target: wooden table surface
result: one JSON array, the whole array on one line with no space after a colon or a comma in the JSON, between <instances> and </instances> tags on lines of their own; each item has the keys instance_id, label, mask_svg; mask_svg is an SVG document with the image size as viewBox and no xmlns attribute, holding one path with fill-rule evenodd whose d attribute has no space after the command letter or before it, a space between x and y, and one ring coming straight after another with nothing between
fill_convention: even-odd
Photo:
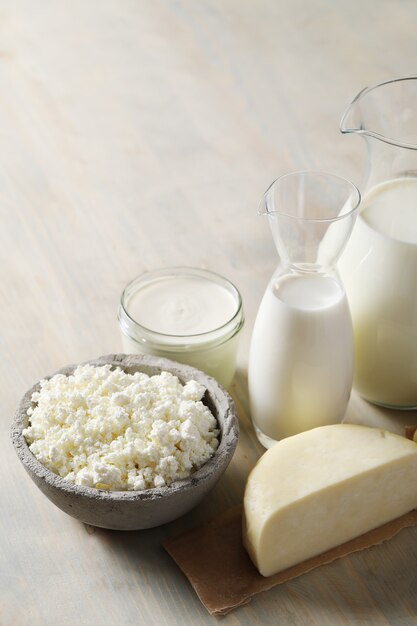
<instances>
[{"instance_id":1,"label":"wooden table surface","mask_svg":"<svg viewBox=\"0 0 417 626\"><path fill-rule=\"evenodd\" d=\"M241 500L246 477L263 450L256 441L249 420L246 375L249 339L257 307L277 258L266 222L255 213L261 194L275 176L297 168L327 169L361 183L366 165L365 148L360 139L341 136L337 127L344 108L364 85L415 72L417 4L410 0L292 1L256 0L1 0L0 7L0 243L1 388L0 626L191 625L222 623L226 625L417 625L417 528L406 530L384 545L325 566L257 597L252 603L219 620L206 613L189 584L161 547L162 539L207 520ZM161 528L139 532L112 532L85 526L56 509L34 486L19 463L8 437L13 412L24 391L41 377L62 366L122 349L115 314L124 284L145 270L174 265L200 266L220 272L235 282L243 294L247 320L240 347L239 370L231 392L238 406L242 432L235 458L217 487L190 515ZM380 411L353 396L346 420L384 425L400 433L405 421L417 421L417 416Z\"/></svg>"}]
</instances>

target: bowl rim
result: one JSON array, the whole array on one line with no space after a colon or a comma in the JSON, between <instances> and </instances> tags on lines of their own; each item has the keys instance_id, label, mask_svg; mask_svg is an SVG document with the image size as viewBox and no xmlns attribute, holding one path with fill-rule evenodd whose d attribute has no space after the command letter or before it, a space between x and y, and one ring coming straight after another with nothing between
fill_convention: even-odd
<instances>
[{"instance_id":1,"label":"bowl rim","mask_svg":"<svg viewBox=\"0 0 417 626\"><path fill-rule=\"evenodd\" d=\"M101 357L61 368L53 373L42 378L25 393L18 406L13 419L11 431L12 442L18 457L26 470L52 487L71 494L80 496L93 500L100 499L108 502L157 500L162 498L173 497L176 493L190 490L198 483L209 481L216 471L221 474L227 467L235 451L238 442L239 428L235 405L229 393L213 378L196 368L164 358L151 355L127 354L108 354ZM79 365L101 366L106 364L126 370L137 367L139 372L141 367L171 372L183 382L192 378L204 386L213 404L219 408L224 408L223 424L221 424L215 414L221 433L220 444L212 456L200 468L184 479L175 481L168 486L138 490L109 490L77 485L54 473L40 462L30 450L23 433L24 426L23 421L27 413L27 409L34 404L31 399L33 393L39 390L41 380L48 380L58 374L70 375Z\"/></svg>"}]
</instances>

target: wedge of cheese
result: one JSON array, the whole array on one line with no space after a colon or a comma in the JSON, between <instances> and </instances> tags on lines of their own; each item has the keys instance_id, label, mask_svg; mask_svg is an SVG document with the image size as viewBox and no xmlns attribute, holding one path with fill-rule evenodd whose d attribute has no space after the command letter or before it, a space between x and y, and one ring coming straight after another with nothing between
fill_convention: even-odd
<instances>
[{"instance_id":1,"label":"wedge of cheese","mask_svg":"<svg viewBox=\"0 0 417 626\"><path fill-rule=\"evenodd\" d=\"M249 476L245 491L243 532L244 544L254 564L262 575L269 576L326 551L417 508L417 443L383 430L354 425L340 424L317 428L283 440L276 444L263 455Z\"/></svg>"}]
</instances>

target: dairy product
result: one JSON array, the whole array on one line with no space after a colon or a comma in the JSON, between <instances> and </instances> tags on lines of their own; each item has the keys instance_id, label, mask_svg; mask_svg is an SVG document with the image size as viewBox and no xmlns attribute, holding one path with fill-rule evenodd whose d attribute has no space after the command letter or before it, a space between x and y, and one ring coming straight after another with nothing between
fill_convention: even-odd
<instances>
[{"instance_id":1,"label":"dairy product","mask_svg":"<svg viewBox=\"0 0 417 626\"><path fill-rule=\"evenodd\" d=\"M239 292L231 283L222 277L208 271L192 268L174 268L146 273L128 285L123 294L119 314L119 321L122 333L123 348L125 352L157 355L188 364L204 371L215 378L226 387L230 386L235 372L238 341L238 334L243 325L244 319Z\"/></svg>"},{"instance_id":2,"label":"dairy product","mask_svg":"<svg viewBox=\"0 0 417 626\"><path fill-rule=\"evenodd\" d=\"M314 429L284 440L276 444L263 455L248 478L244 498L244 519L243 540L251 558L262 575L269 576L335 547L406 513L417 507L417 443L379 429L353 425L340 424Z\"/></svg>"},{"instance_id":3,"label":"dairy product","mask_svg":"<svg viewBox=\"0 0 417 626\"><path fill-rule=\"evenodd\" d=\"M168 485L174 481L187 477L211 457L218 446L218 432L216 419L201 401L206 389L194 380L183 385L176 376L166 372L150 377L143 373L127 374L119 368L111 369L110 365L95 367L86 365L78 367L71 376L57 375L48 380L42 380L40 390L31 397L36 406L28 410L30 425L23 433L33 454L50 470L75 484L105 489L128 490L140 490Z\"/></svg>"},{"instance_id":4,"label":"dairy product","mask_svg":"<svg viewBox=\"0 0 417 626\"><path fill-rule=\"evenodd\" d=\"M277 440L317 426L334 423L342 419L350 395L353 365L353 342L350 316L346 298L343 289L333 277L306 273L305 275L290 275L280 279L273 278L266 291L259 310L252 336L249 364L249 389L252 418L256 427L269 438Z\"/></svg>"},{"instance_id":5,"label":"dairy product","mask_svg":"<svg viewBox=\"0 0 417 626\"><path fill-rule=\"evenodd\" d=\"M339 263L340 272L346 288L353 321L355 345L355 361L354 384L358 391L367 399L382 404L398 406L417 406L417 179L401 178L374 187L365 197L350 241Z\"/></svg>"},{"instance_id":6,"label":"dairy product","mask_svg":"<svg viewBox=\"0 0 417 626\"><path fill-rule=\"evenodd\" d=\"M122 343L124 352L128 354L149 354L164 357L176 361L187 364L205 372L216 379L224 388L229 388L232 383L236 368L236 358L238 346L238 335L236 332L232 337L228 338L224 341L210 345L205 344L199 345L184 343L178 345L166 342L163 344L154 344L147 342L138 341L130 336L122 334Z\"/></svg>"},{"instance_id":7,"label":"dairy product","mask_svg":"<svg viewBox=\"0 0 417 626\"><path fill-rule=\"evenodd\" d=\"M408 243L417 244L417 179L411 178L400 178L386 182L375 187L367 193L362 204L361 213L362 218L370 227L389 238Z\"/></svg>"},{"instance_id":8,"label":"dairy product","mask_svg":"<svg viewBox=\"0 0 417 626\"><path fill-rule=\"evenodd\" d=\"M234 315L236 311L236 301L232 294L223 287L213 282L192 276L167 276L143 286L129 301L128 312L137 323L153 331L169 335L180 336L195 335L212 331L227 323Z\"/></svg>"}]
</instances>

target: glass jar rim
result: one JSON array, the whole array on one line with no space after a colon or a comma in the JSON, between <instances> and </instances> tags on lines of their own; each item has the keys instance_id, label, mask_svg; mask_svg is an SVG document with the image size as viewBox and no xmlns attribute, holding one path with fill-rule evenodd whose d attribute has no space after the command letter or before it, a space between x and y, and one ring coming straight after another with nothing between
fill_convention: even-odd
<instances>
[{"instance_id":1,"label":"glass jar rim","mask_svg":"<svg viewBox=\"0 0 417 626\"><path fill-rule=\"evenodd\" d=\"M218 340L222 342L231 337L242 327L244 321L242 297L238 289L230 280L215 272L196 267L180 266L164 268L144 272L128 283L122 293L118 313L118 320L122 331L133 339L138 340L137 335L140 335L139 341L143 341L147 343L165 347L169 346L176 349L187 341L197 348L201 348L201 344L211 344ZM223 324L208 331L190 334L178 334L164 333L153 330L137 322L128 312L128 302L130 297L147 285L157 280L176 276L199 278L216 284L225 288L234 297L236 304L236 309L233 315ZM178 343L167 342L168 339L179 340ZM135 336L131 334L132 329Z\"/></svg>"}]
</instances>

